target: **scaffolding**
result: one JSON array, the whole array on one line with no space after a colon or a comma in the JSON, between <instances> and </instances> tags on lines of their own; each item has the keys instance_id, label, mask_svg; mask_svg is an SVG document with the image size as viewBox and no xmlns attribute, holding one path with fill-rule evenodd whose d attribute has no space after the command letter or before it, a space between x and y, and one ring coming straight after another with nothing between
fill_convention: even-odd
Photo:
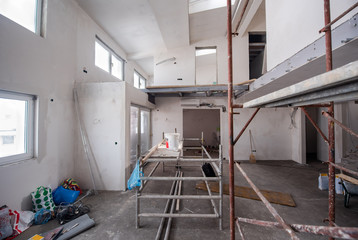
<instances>
[{"instance_id":1,"label":"scaffolding","mask_svg":"<svg viewBox=\"0 0 358 240\"><path fill-rule=\"evenodd\" d=\"M189 156L184 157L182 149L183 145L183 140L179 145L178 151L170 150L165 147L164 140L155 146L144 156L140 160L140 171L144 172L145 168L153 167L146 176L144 175L140 177L142 182L141 187L136 189L136 227L140 228L140 219L148 217L162 218L155 239L160 239L164 225L165 219L168 219L164 239L168 239L170 230L171 223L173 218L218 218L219 229L222 230L223 194L223 184L222 179L223 165L222 148L220 144L219 149L219 155L216 159L212 157L202 144L201 147L206 156L200 158ZM192 213L188 214L179 212L179 200L209 200L213 209L213 213ZM216 176L206 176L200 164L194 165L199 168L203 177L184 176L182 169L188 166L183 163L210 163L216 173ZM204 181L207 187L208 195L185 195L181 193L182 181ZM167 199L163 213L150 213L141 211L141 202L147 199ZM150 182L156 182L158 181L173 181L171 188L168 195L147 193L143 191ZM172 167L177 170L174 176L155 176L155 172L161 163L164 170L164 164L173 163L170 165L166 165L165 167ZM214 181L219 183L219 193L214 195L210 190L208 181ZM219 206L217 207L215 200L219 202Z\"/></svg>"},{"instance_id":2,"label":"scaffolding","mask_svg":"<svg viewBox=\"0 0 358 240\"><path fill-rule=\"evenodd\" d=\"M339 89L334 89L329 93L327 92L307 96L306 91L302 90L302 95L306 97L304 102L301 97L296 97L300 89L294 88L295 94L289 93L285 96L270 96L269 104L263 104L264 101L249 105L234 105L232 97L232 34L232 27L231 0L227 0L228 69L228 100L229 148L229 183L230 205L230 239L235 240L235 221L237 226L241 239L246 239L239 222L242 222L267 227L273 227L283 229L289 234L291 239L299 239L295 232L303 232L328 236L330 240L335 238L352 239L358 239L358 227L340 227L335 224L335 167L352 175L358 176L357 172L351 170L335 164L335 143L334 128L336 124L353 136L358 137L357 134L334 118L334 101L338 100L343 101L358 99L357 94L356 83L353 82L353 86L346 84ZM329 157L328 163L329 173L329 191L328 202L329 200L328 218L329 226L318 226L295 224L287 224L284 220L261 193L248 176L240 165L234 161L234 146L257 113L261 107L283 107L292 106L292 103L301 108L307 117L328 145ZM236 217L235 216L234 181L234 167L235 165L265 205L277 222L272 222ZM330 15L330 0L324 0L324 9L325 25L319 32L325 32L326 52L326 70L328 75L332 68L332 60L331 25L358 6L358 3L355 4L331 22ZM233 131L233 108L258 107L255 112L234 140ZM327 111L322 111L322 115L328 119L328 137L326 137L316 123L314 122L305 109L307 107L326 107ZM354 91L354 94L346 94L341 90ZM354 75L354 79L349 79L348 84L356 80L358 75ZM291 102L288 101L284 102L288 98ZM356 64L352 67L356 69ZM288 89L282 89L283 92Z\"/></svg>"}]
</instances>

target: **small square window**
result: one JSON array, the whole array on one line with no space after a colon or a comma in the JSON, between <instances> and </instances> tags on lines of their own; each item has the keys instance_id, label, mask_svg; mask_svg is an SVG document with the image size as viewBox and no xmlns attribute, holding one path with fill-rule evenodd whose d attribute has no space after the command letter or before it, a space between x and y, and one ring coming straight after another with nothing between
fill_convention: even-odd
<instances>
[{"instance_id":1,"label":"small square window","mask_svg":"<svg viewBox=\"0 0 358 240\"><path fill-rule=\"evenodd\" d=\"M120 80L124 80L122 79L123 77L123 61L122 61L117 57L113 55L112 56L112 75L120 79Z\"/></svg>"},{"instance_id":2,"label":"small square window","mask_svg":"<svg viewBox=\"0 0 358 240\"><path fill-rule=\"evenodd\" d=\"M42 0L0 0L0 13L6 17L22 26L35 33L40 34L41 16Z\"/></svg>"},{"instance_id":3,"label":"small square window","mask_svg":"<svg viewBox=\"0 0 358 240\"><path fill-rule=\"evenodd\" d=\"M110 55L109 51L104 48L100 43L96 42L95 45L95 65L105 71L108 72L110 71L109 64Z\"/></svg>"},{"instance_id":4,"label":"small square window","mask_svg":"<svg viewBox=\"0 0 358 240\"><path fill-rule=\"evenodd\" d=\"M134 87L135 87L139 89L145 89L146 87L146 79L140 75L137 71L134 71L134 84L133 82Z\"/></svg>"},{"instance_id":5,"label":"small square window","mask_svg":"<svg viewBox=\"0 0 358 240\"><path fill-rule=\"evenodd\" d=\"M105 71L109 73L113 76L121 80L124 80L124 60L120 57L110 48L102 41L97 37L96 36L95 47L95 65Z\"/></svg>"},{"instance_id":6,"label":"small square window","mask_svg":"<svg viewBox=\"0 0 358 240\"><path fill-rule=\"evenodd\" d=\"M10 92L0 91L0 165L33 158L34 156L34 96Z\"/></svg>"}]
</instances>

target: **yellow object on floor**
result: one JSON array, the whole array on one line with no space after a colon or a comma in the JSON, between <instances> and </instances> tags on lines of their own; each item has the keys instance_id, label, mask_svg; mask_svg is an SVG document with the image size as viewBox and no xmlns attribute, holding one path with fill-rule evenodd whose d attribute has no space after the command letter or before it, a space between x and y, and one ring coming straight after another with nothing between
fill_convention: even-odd
<instances>
[{"instance_id":1,"label":"yellow object on floor","mask_svg":"<svg viewBox=\"0 0 358 240\"><path fill-rule=\"evenodd\" d=\"M35 235L28 240L41 240L45 238L41 236L37 234Z\"/></svg>"},{"instance_id":2,"label":"yellow object on floor","mask_svg":"<svg viewBox=\"0 0 358 240\"><path fill-rule=\"evenodd\" d=\"M264 190L260 190L261 192L269 202L282 205L293 207L297 206L296 205L291 195L286 193L277 192ZM252 188L239 186L235 186L234 189L234 194L237 198L238 197L246 198L254 200L260 200L260 199ZM210 182L209 185L212 192L219 192L219 185L218 183ZM200 183L196 184L196 189L198 189L208 191L204 182ZM223 194L229 195L229 185L227 184L223 184Z\"/></svg>"}]
</instances>

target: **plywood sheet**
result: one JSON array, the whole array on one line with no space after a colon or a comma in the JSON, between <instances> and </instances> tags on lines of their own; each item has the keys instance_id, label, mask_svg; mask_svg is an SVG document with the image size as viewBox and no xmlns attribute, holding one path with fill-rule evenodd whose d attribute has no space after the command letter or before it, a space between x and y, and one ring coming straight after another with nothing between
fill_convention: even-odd
<instances>
[{"instance_id":1,"label":"plywood sheet","mask_svg":"<svg viewBox=\"0 0 358 240\"><path fill-rule=\"evenodd\" d=\"M293 207L297 206L296 205L291 195L286 193L277 192L265 190L260 190L261 192L266 198L269 202L282 205ZM236 186L235 184L235 190L234 188L235 196L238 197L246 198L250 199L255 200L260 200L260 199L254 191L254 190L248 187ZM219 184L217 183L211 182L213 183L209 183L210 188L212 192L219 192ZM199 189L207 191L206 184L203 182L196 184L196 188ZM223 184L223 193L227 195L229 195L229 185L227 184Z\"/></svg>"}]
</instances>

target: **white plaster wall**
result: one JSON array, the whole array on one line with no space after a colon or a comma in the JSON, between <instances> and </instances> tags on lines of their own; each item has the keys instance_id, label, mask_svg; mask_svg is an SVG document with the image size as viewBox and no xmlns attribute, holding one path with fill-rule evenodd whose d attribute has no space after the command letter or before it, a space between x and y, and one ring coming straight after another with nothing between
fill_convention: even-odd
<instances>
[{"instance_id":1,"label":"white plaster wall","mask_svg":"<svg viewBox=\"0 0 358 240\"><path fill-rule=\"evenodd\" d=\"M358 133L358 120L357 122L358 116L358 103L353 102L355 101L351 101L346 103L345 103L342 110L343 112L343 122L345 125L351 129L356 133ZM344 131L343 132L344 144L344 148L343 155L347 155L350 153L357 153L358 151L357 147L358 145L358 140L356 137L352 136Z\"/></svg>"},{"instance_id":2,"label":"white plaster wall","mask_svg":"<svg viewBox=\"0 0 358 240\"><path fill-rule=\"evenodd\" d=\"M95 98L84 104L85 108L85 115L82 116L89 126L93 123L94 119L104 119L109 122L108 124L96 125L98 129L93 129L91 141L98 147L104 144L106 151L97 148L95 155L99 156L100 165L97 170L95 177L98 189L117 190L125 190L127 175L126 169L129 164L129 154L130 142L127 138L129 135L129 105L134 102L139 105L148 105L147 96L143 92L127 85L133 86L133 81L134 69L139 72L142 76L148 79L148 74L138 65L135 62L126 60L127 55L119 45L99 26L77 5L77 65L75 79L78 84L89 83L93 83L92 87L105 88L103 93L92 93ZM124 77L124 82L95 66L95 39L96 34L102 40L114 51L125 60ZM85 188L93 188L89 169L79 132L77 130L76 144L77 146L75 168L75 172L76 176ZM112 110L105 109L106 102L111 95L116 101L109 105ZM100 177L98 170L103 171L108 171L111 173L106 177ZM94 112L92 108L91 103L103 106L103 108L99 107ZM112 131L109 129L120 126L120 130ZM95 137L101 132L106 134L99 138ZM114 145L115 139L120 139L117 146ZM110 86L112 82L114 90L104 86ZM113 119L109 121L111 112L113 112ZM119 171L118 176L111 170ZM114 96L113 91L117 91L118 96ZM83 68L86 68L87 73L83 72ZM109 158L109 162L104 161L107 157ZM106 98L106 91L110 95ZM97 83L105 83L103 86ZM100 94L104 94L101 100ZM89 96L81 96L87 98ZM112 176L114 177L111 181Z\"/></svg>"},{"instance_id":3,"label":"white plaster wall","mask_svg":"<svg viewBox=\"0 0 358 240\"><path fill-rule=\"evenodd\" d=\"M77 89L80 109L80 114L87 133L89 143L93 152L94 159L91 159L91 164L95 178L96 189L101 190L125 190L125 177L124 173L125 165L125 149L126 145L125 136L125 82L107 82L105 83L93 83L77 84ZM78 158L76 164L76 170L79 181L83 182L85 188L93 188L89 173L88 164L86 158Z\"/></svg>"},{"instance_id":4,"label":"white plaster wall","mask_svg":"<svg viewBox=\"0 0 358 240\"><path fill-rule=\"evenodd\" d=\"M77 178L81 188L92 187L90 178L82 178L82 174L88 174L88 169L81 171L76 170L88 166L74 160L84 158L84 155L74 110L73 91L74 82L117 82L118 80L100 69L94 66L94 43L96 34L121 56L126 59L126 54L78 5L75 1L48 1L45 38L38 36L6 18L0 15L0 29L1 33L0 46L0 89L37 95L38 143L36 158L16 165L0 167L0 203L6 204L15 209L31 209L30 192L42 185L55 187L64 179L70 177ZM138 66L134 62L128 61L125 66L125 80L133 85L133 72L134 68L145 77L149 76ZM83 66L88 70L87 75L83 71Z\"/></svg>"},{"instance_id":5,"label":"white plaster wall","mask_svg":"<svg viewBox=\"0 0 358 240\"><path fill-rule=\"evenodd\" d=\"M195 47L204 47L217 46L217 66L218 84L226 84L228 78L227 55L227 39L224 37L214 39L198 42L188 47L186 47L169 50L154 57L154 62L155 64L161 61L174 57L177 59L175 61L169 61L158 65L154 65L154 74L153 85L157 86L172 85L195 85ZM247 81L249 76L248 42L248 36L246 35L233 38L233 82L236 83ZM177 78L182 78L182 80L178 82Z\"/></svg>"},{"instance_id":6,"label":"white plaster wall","mask_svg":"<svg viewBox=\"0 0 358 240\"><path fill-rule=\"evenodd\" d=\"M252 129L253 140L256 151L256 160L293 160L298 161L296 156L291 153L293 147L290 126L290 108L279 108L277 109L261 109L257 115L235 146L235 160L248 160L250 153L249 129ZM183 108L182 103L187 104L187 99L182 100L179 98L156 98L156 106L152 113L153 131L153 144L160 142L162 138L162 132L173 132L176 127L179 134L183 135ZM221 110L220 117L220 130L221 142L223 146L223 153L224 157L228 158L228 123L227 112L223 113ZM234 115L234 133L235 137L240 131L255 110L256 109L235 109L241 115ZM204 102L227 106L227 100L224 98L210 98L208 99L194 99L193 102ZM184 108L190 108L186 106Z\"/></svg>"},{"instance_id":7,"label":"white plaster wall","mask_svg":"<svg viewBox=\"0 0 358 240\"><path fill-rule=\"evenodd\" d=\"M49 186L55 187L67 177L74 177L74 156L76 123L74 119L73 96L72 92L76 62L76 24L77 20L75 4L71 1L48 1L46 38L42 38L0 15L0 30L1 34L0 45L0 89L37 95L38 136L37 153L35 159L14 165L0 166L0 204L6 204L11 208L19 210L31 210L30 192L35 190L39 186Z\"/></svg>"},{"instance_id":8,"label":"white plaster wall","mask_svg":"<svg viewBox=\"0 0 358 240\"><path fill-rule=\"evenodd\" d=\"M263 1L260 6L253 18L247 29L248 32L259 32L266 31L266 25L265 6L265 1Z\"/></svg>"},{"instance_id":9,"label":"white plaster wall","mask_svg":"<svg viewBox=\"0 0 358 240\"><path fill-rule=\"evenodd\" d=\"M130 105L134 104L150 108L154 106L147 101L147 95L141 91L124 82L104 82L100 83L86 83L78 84L77 87L81 117L88 136L89 143L93 152L94 158L90 158L91 164L95 179L96 189L101 190L125 190L128 174L126 171L130 164ZM76 162L76 171L78 178L83 184L84 188L93 188L87 160L82 145L80 145L79 156Z\"/></svg>"},{"instance_id":10,"label":"white plaster wall","mask_svg":"<svg viewBox=\"0 0 358 240\"><path fill-rule=\"evenodd\" d=\"M289 133L290 133L292 140L292 160L299 163L304 164L306 163L306 132L305 127L306 125L305 120L305 116L301 109L297 109L291 108L291 117L290 117L293 121L290 125L289 129L290 129Z\"/></svg>"},{"instance_id":11,"label":"white plaster wall","mask_svg":"<svg viewBox=\"0 0 358 240\"><path fill-rule=\"evenodd\" d=\"M135 62L127 60L127 55L119 45L99 26L77 5L77 58L76 81L79 82L118 82L120 80L101 69L95 66L95 43L96 35L110 47L115 52L126 61L124 71L124 80L133 85L133 81L134 69L136 69L141 75L147 79L149 78L148 74L138 65ZM87 73L83 73L83 68L86 68Z\"/></svg>"},{"instance_id":12,"label":"white plaster wall","mask_svg":"<svg viewBox=\"0 0 358 240\"><path fill-rule=\"evenodd\" d=\"M276 0L274 1L266 0L266 17L267 39L267 58L268 70L272 69L278 64L282 62L323 35L318 32L324 25L324 10L323 1L302 0L298 1ZM331 18L332 20L354 4L358 0L347 0L343 1L339 0L331 0ZM333 28L351 17L356 12L352 11L332 26Z\"/></svg>"}]
</instances>

